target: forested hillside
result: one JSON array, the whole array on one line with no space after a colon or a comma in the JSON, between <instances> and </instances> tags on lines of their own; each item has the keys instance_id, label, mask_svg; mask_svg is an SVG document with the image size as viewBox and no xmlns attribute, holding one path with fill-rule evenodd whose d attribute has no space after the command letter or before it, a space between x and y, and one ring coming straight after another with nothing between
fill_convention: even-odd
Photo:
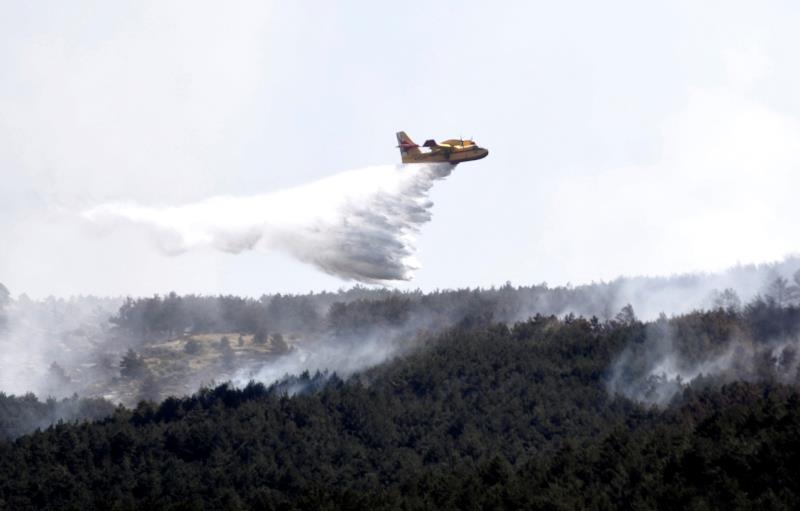
<instances>
[{"instance_id":1,"label":"forested hillside","mask_svg":"<svg viewBox=\"0 0 800 511\"><path fill-rule=\"evenodd\" d=\"M94 423L62 424L0 444L0 508L11 509L466 509L793 508L800 499L800 402L796 356L800 308L766 297L739 309L730 307L641 323L629 308L607 322L591 318L539 316L509 326L480 315L467 315L459 325L419 339L414 348L386 363L343 379L331 374L302 374L270 387L255 383L238 389L223 384L188 397L141 403L133 409L117 409L111 417ZM646 400L648 392L660 393L664 384L677 389L666 402ZM663 345L669 338L669 350L654 358L647 346ZM622 390L633 384L644 387L627 397ZM696 367L708 368L683 380Z\"/></svg>"},{"instance_id":2,"label":"forested hillside","mask_svg":"<svg viewBox=\"0 0 800 511\"><path fill-rule=\"evenodd\" d=\"M345 290L295 295L273 294L258 297L179 295L175 293L147 297L111 298L84 297L32 299L0 287L0 391L18 396L33 392L43 400L68 398L74 394L132 406L142 399L154 400L191 394L201 387L231 380L242 386L252 379L269 384L288 374L320 370L336 371L343 377L414 349L418 342L451 328L490 321L510 325L536 315L596 317L602 322L614 319L623 310L649 322L661 314L686 314L694 310L732 309L741 312L746 304L769 299L780 307L800 304L800 258L790 258L776 264L737 267L721 273L632 278L574 286L550 286L546 284L421 292L356 287ZM670 331L656 328L645 350L663 360L644 360L655 371L663 361L675 381L675 367L684 361L663 359L663 347L671 345ZM649 392L648 381L640 381L619 390L633 399L665 402L675 393L675 386L662 385L658 393ZM685 367L679 374L682 379L695 378L698 367ZM637 355L636 348L623 356ZM740 345L746 353L752 346Z\"/></svg>"}]
</instances>

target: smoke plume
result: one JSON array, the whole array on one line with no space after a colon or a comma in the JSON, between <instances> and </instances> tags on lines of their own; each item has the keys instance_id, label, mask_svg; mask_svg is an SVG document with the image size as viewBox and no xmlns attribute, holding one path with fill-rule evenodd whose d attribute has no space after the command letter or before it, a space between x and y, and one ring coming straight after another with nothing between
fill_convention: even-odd
<instances>
[{"instance_id":1,"label":"smoke plume","mask_svg":"<svg viewBox=\"0 0 800 511\"><path fill-rule=\"evenodd\" d=\"M800 362L797 355L800 350L800 337L791 335L765 339L748 335L743 332L735 332L715 345L703 346L703 339L694 338L687 342L678 342L674 326L663 316L658 320L647 325L644 341L630 343L615 360L610 368L607 388L610 394L617 395L648 405L666 406L688 386L703 378L707 382L726 383L736 381L766 381L794 385L800 384Z\"/></svg>"},{"instance_id":2,"label":"smoke plume","mask_svg":"<svg viewBox=\"0 0 800 511\"><path fill-rule=\"evenodd\" d=\"M108 332L108 319L119 307L121 300L113 298L75 297L68 299L49 298L39 301L32 301L24 295L0 308L0 363L0 392L19 394L33 392L43 396L65 397L76 391L88 391L84 382L91 379L91 374L96 370L94 357L99 347L107 344Z\"/></svg>"},{"instance_id":3,"label":"smoke plume","mask_svg":"<svg viewBox=\"0 0 800 511\"><path fill-rule=\"evenodd\" d=\"M409 318L406 324L399 328L391 329L372 329L350 338L335 338L328 336L322 338L305 348L296 348L272 361L251 367L240 368L231 379L235 385L244 386L250 381L258 381L268 385L277 383L302 373L322 373L327 376L331 372L345 378L357 372L381 364L410 349L415 345L414 332L420 329L422 324L420 318ZM291 394L303 391L303 385L296 384L286 390Z\"/></svg>"},{"instance_id":4,"label":"smoke plume","mask_svg":"<svg viewBox=\"0 0 800 511\"><path fill-rule=\"evenodd\" d=\"M108 203L85 212L85 218L107 229L126 223L146 227L163 253L172 255L206 247L232 253L256 249L282 251L329 274L366 283L379 283L410 279L418 264L415 258L415 237L421 225L430 220L432 204L427 194L435 182L448 176L453 168L448 164L380 166L348 171L307 185L278 192L247 197L218 196L193 204L168 207L151 207L130 203Z\"/></svg>"}]
</instances>

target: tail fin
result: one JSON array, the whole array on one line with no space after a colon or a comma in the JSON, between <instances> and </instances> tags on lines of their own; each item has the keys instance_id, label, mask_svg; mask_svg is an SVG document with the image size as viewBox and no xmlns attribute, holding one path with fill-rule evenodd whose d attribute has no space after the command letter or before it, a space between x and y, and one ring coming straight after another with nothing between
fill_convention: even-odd
<instances>
[{"instance_id":1,"label":"tail fin","mask_svg":"<svg viewBox=\"0 0 800 511\"><path fill-rule=\"evenodd\" d=\"M421 152L418 145L411 140L409 136L405 132L401 131L396 133L398 144L404 164L408 156L420 154Z\"/></svg>"}]
</instances>

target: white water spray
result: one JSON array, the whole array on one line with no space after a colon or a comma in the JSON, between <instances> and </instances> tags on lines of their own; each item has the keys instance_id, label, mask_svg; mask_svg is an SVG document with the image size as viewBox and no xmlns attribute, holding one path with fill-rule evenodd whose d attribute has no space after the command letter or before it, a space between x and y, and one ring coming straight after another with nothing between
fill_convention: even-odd
<instances>
[{"instance_id":1,"label":"white water spray","mask_svg":"<svg viewBox=\"0 0 800 511\"><path fill-rule=\"evenodd\" d=\"M153 236L159 248L166 253L172 255L203 247L210 247L235 254L250 249L280 250L329 274L366 283L378 283L410 279L419 265L415 258L415 238L422 224L430 220L432 204L427 195L435 181L448 177L453 167L448 164L416 164L412 165L380 166L348 171L310 184L282 191L248 197L218 196L197 203L170 207L151 207L130 203L109 203L84 212L83 217L102 226L111 227L127 223L144 226Z\"/></svg>"}]
</instances>

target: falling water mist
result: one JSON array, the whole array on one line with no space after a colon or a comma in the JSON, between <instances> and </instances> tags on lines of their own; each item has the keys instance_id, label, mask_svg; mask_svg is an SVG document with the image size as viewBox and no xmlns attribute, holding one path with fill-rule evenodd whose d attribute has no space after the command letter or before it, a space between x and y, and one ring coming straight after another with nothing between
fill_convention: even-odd
<instances>
[{"instance_id":1,"label":"falling water mist","mask_svg":"<svg viewBox=\"0 0 800 511\"><path fill-rule=\"evenodd\" d=\"M336 277L367 283L382 283L410 279L419 265L415 257L415 237L422 225L430 220L432 203L427 196L434 183L447 177L453 168L448 164L417 164L413 165L387 165L347 171L306 185L277 192L246 197L218 196L197 203L175 206L159 207L123 202L104 204L83 213L84 218L102 228L131 224L142 226L149 231L158 247L166 254L174 255L199 248L211 247L232 254L255 249L280 251Z\"/></svg>"}]
</instances>

